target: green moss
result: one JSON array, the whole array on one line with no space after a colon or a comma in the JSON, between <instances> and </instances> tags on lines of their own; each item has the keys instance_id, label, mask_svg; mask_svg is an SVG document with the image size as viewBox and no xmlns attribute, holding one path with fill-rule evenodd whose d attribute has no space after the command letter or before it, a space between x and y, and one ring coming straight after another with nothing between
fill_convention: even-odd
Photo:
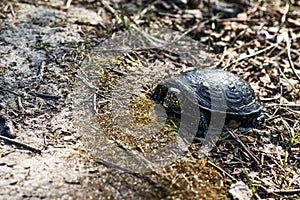
<instances>
[{"instance_id":1,"label":"green moss","mask_svg":"<svg viewBox=\"0 0 300 200\"><path fill-rule=\"evenodd\" d=\"M144 96L135 96L134 98L133 96L129 104L129 107L131 115L134 120L135 123L140 124L149 124L152 119L151 120L150 111L151 107L153 107L154 103L148 98Z\"/></svg>"},{"instance_id":2,"label":"green moss","mask_svg":"<svg viewBox=\"0 0 300 200\"><path fill-rule=\"evenodd\" d=\"M179 157L172 163L155 171L148 174L158 184L163 185L165 189L161 191L163 199L226 199L228 189L221 185L227 180L222 180L220 174L214 169L206 165L206 162L200 154L199 145L192 144L189 150L193 157ZM105 134L107 138L113 141L130 151L138 151L146 154L154 152L158 150L174 143L178 137L176 130L178 128L171 124L159 124L163 127L158 131L154 131L149 135L139 135L122 129L115 120L116 116L112 112L112 103L109 102L104 105L99 106L98 118L101 131ZM137 127L141 128L146 125L152 125L154 118L150 115L150 111L153 107L155 103L145 95L137 92L137 94L132 96L128 101L129 110L124 118L128 117L133 120L133 129ZM99 82L99 88L103 96L110 97L110 92L115 89L123 76L108 69L102 73ZM112 63L111 68L126 73L128 69L137 69L141 67L140 62L133 57L124 56L114 59L110 59ZM157 123L152 126L159 126ZM99 101L104 100L99 97ZM124 123L130 123L125 120ZM117 114L123 115L121 112Z\"/></svg>"},{"instance_id":3,"label":"green moss","mask_svg":"<svg viewBox=\"0 0 300 200\"><path fill-rule=\"evenodd\" d=\"M164 199L227 199L226 194L226 188L222 185L221 176L216 170L212 168L207 166L205 159L195 159L181 157L171 164L161 169L159 173L162 176L156 176L156 181L164 185L168 190L166 191ZM227 180L223 180L224 182Z\"/></svg>"}]
</instances>

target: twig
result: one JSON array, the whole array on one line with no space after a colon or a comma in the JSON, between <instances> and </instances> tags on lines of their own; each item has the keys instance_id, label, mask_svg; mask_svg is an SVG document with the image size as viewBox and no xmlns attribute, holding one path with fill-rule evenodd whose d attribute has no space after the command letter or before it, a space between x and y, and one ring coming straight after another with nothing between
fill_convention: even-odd
<instances>
[{"instance_id":1,"label":"twig","mask_svg":"<svg viewBox=\"0 0 300 200\"><path fill-rule=\"evenodd\" d=\"M259 192L260 195L265 195L263 196L270 194L286 195L296 194L299 193L300 195L300 189L295 189L287 190L279 189L277 190L267 189L263 186L260 185L259 187L262 188L263 191Z\"/></svg>"},{"instance_id":2,"label":"twig","mask_svg":"<svg viewBox=\"0 0 300 200\"><path fill-rule=\"evenodd\" d=\"M125 72L123 72L119 70L109 67L106 67L106 69L108 69L110 71L115 73L120 76L125 76L128 74Z\"/></svg>"},{"instance_id":3,"label":"twig","mask_svg":"<svg viewBox=\"0 0 300 200\"><path fill-rule=\"evenodd\" d=\"M263 102L275 101L276 100L280 98L281 97L260 97L260 100ZM276 105L278 105L277 103Z\"/></svg>"},{"instance_id":4,"label":"twig","mask_svg":"<svg viewBox=\"0 0 300 200\"><path fill-rule=\"evenodd\" d=\"M110 12L110 13L114 15L114 17L118 20L120 20L120 18L117 12L109 5L110 3L110 1L104 0L102 0L101 3L106 10Z\"/></svg>"},{"instance_id":5,"label":"twig","mask_svg":"<svg viewBox=\"0 0 300 200\"><path fill-rule=\"evenodd\" d=\"M277 32L279 33L279 32L282 28L286 20L286 17L289 10L289 1L287 0L285 0L286 3L285 8L283 14L281 18L281 22Z\"/></svg>"},{"instance_id":6,"label":"twig","mask_svg":"<svg viewBox=\"0 0 300 200\"><path fill-rule=\"evenodd\" d=\"M285 74L279 66L276 66L276 67L280 73L280 74L293 89L294 87L293 83L291 83L291 81Z\"/></svg>"},{"instance_id":7,"label":"twig","mask_svg":"<svg viewBox=\"0 0 300 200\"><path fill-rule=\"evenodd\" d=\"M81 26L89 26L99 28L99 27L103 29L106 29L105 25L98 21L97 23L93 23L80 21L76 20L74 23Z\"/></svg>"},{"instance_id":8,"label":"twig","mask_svg":"<svg viewBox=\"0 0 300 200\"><path fill-rule=\"evenodd\" d=\"M217 63L211 67L212 69L217 68L220 64L221 66L221 62L222 63L224 59L227 54L226 55L227 48L225 45L223 53L221 57Z\"/></svg>"},{"instance_id":9,"label":"twig","mask_svg":"<svg viewBox=\"0 0 300 200\"><path fill-rule=\"evenodd\" d=\"M9 6L11 13L14 17L16 16L13 5L11 4L9 4Z\"/></svg>"},{"instance_id":10,"label":"twig","mask_svg":"<svg viewBox=\"0 0 300 200\"><path fill-rule=\"evenodd\" d=\"M270 117L264 121L268 122L266 121L271 121L280 117L282 116L280 115L275 115L277 116Z\"/></svg>"},{"instance_id":11,"label":"twig","mask_svg":"<svg viewBox=\"0 0 300 200\"><path fill-rule=\"evenodd\" d=\"M78 74L76 74L75 77L82 81L86 86L93 90L98 91L98 88L91 83L82 76Z\"/></svg>"},{"instance_id":12,"label":"twig","mask_svg":"<svg viewBox=\"0 0 300 200\"><path fill-rule=\"evenodd\" d=\"M279 103L276 109L272 115L271 117L270 115L269 119L266 119L267 122L268 120L273 118L276 114L280 108L282 104L282 100L283 88L282 84L280 84L280 94Z\"/></svg>"},{"instance_id":13,"label":"twig","mask_svg":"<svg viewBox=\"0 0 300 200\"><path fill-rule=\"evenodd\" d=\"M97 112L97 95L95 92L93 95L93 113L96 114Z\"/></svg>"},{"instance_id":14,"label":"twig","mask_svg":"<svg viewBox=\"0 0 300 200\"><path fill-rule=\"evenodd\" d=\"M117 146L123 150L128 154L134 158L137 159L139 159L139 161L143 161L143 164L153 171L154 171L153 166L152 168L152 163L142 155L141 155L138 153L134 151L129 148L128 148L118 141L116 140L113 141L117 144Z\"/></svg>"},{"instance_id":15,"label":"twig","mask_svg":"<svg viewBox=\"0 0 300 200\"><path fill-rule=\"evenodd\" d=\"M219 171L227 176L231 179L235 181L237 181L237 179L236 179L231 175L224 170L218 166L216 165L212 162L208 160L207 159L207 163L211 166L215 168Z\"/></svg>"},{"instance_id":16,"label":"twig","mask_svg":"<svg viewBox=\"0 0 300 200\"><path fill-rule=\"evenodd\" d=\"M259 22L259 19L249 19L233 18L223 18L225 19L219 18L215 18L217 19L213 19L212 21L219 22Z\"/></svg>"},{"instance_id":17,"label":"twig","mask_svg":"<svg viewBox=\"0 0 300 200\"><path fill-rule=\"evenodd\" d=\"M148 3L147 3L146 7L142 10L136 15L133 16L133 18L128 18L130 19L132 23L136 24L136 22L141 21L139 20L144 19L144 17L149 11L150 9L151 11L155 2L150 2Z\"/></svg>"},{"instance_id":18,"label":"twig","mask_svg":"<svg viewBox=\"0 0 300 200\"><path fill-rule=\"evenodd\" d=\"M260 163L258 159L259 158L256 158L244 144L235 134L236 133L234 133L230 130L226 128L225 128L232 138L240 144L238 145L242 145L241 146L247 153L254 162L258 165L260 165Z\"/></svg>"},{"instance_id":19,"label":"twig","mask_svg":"<svg viewBox=\"0 0 300 200\"><path fill-rule=\"evenodd\" d=\"M72 0L67 0L65 4L65 7L68 8L69 8L72 2Z\"/></svg>"},{"instance_id":20,"label":"twig","mask_svg":"<svg viewBox=\"0 0 300 200\"><path fill-rule=\"evenodd\" d=\"M270 193L283 194L295 194L299 193L300 195L300 189L293 189L291 190L271 190L267 191L269 190L266 191Z\"/></svg>"},{"instance_id":21,"label":"twig","mask_svg":"<svg viewBox=\"0 0 300 200\"><path fill-rule=\"evenodd\" d=\"M59 99L59 97L55 95L46 94L35 92L30 92L28 93L34 96L37 96L41 98L49 98L57 100Z\"/></svg>"},{"instance_id":22,"label":"twig","mask_svg":"<svg viewBox=\"0 0 300 200\"><path fill-rule=\"evenodd\" d=\"M300 105L295 103L291 103L291 102L289 103L280 103L282 104L278 103L270 103L265 105L266 109L268 107L272 107L281 105L282 109L284 107L291 108L300 109Z\"/></svg>"},{"instance_id":23,"label":"twig","mask_svg":"<svg viewBox=\"0 0 300 200\"><path fill-rule=\"evenodd\" d=\"M199 19L203 17L200 15L196 15L192 13L187 12L183 12L176 14L171 13L166 11L159 11L157 12L159 15L166 16L173 18L189 19L193 18L195 19Z\"/></svg>"},{"instance_id":24,"label":"twig","mask_svg":"<svg viewBox=\"0 0 300 200\"><path fill-rule=\"evenodd\" d=\"M41 150L29 145L14 139L7 138L7 137L0 135L0 139L4 140L5 141L13 144L18 146L36 153L41 154Z\"/></svg>"},{"instance_id":25,"label":"twig","mask_svg":"<svg viewBox=\"0 0 300 200\"><path fill-rule=\"evenodd\" d=\"M100 89L95 86L87 80L87 79L80 75L76 74L75 77L82 81L82 83L83 83L90 89L95 91L97 95L98 95L102 98L109 99L109 98L99 93Z\"/></svg>"},{"instance_id":26,"label":"twig","mask_svg":"<svg viewBox=\"0 0 300 200\"><path fill-rule=\"evenodd\" d=\"M132 175L138 178L140 178L149 182L156 186L156 187L163 188L164 186L160 185L162 184L157 183L151 179L151 178L145 175L140 173L124 167L122 167L113 163L109 162L99 158L97 158L96 161L96 163L100 164L106 167L121 171Z\"/></svg>"},{"instance_id":27,"label":"twig","mask_svg":"<svg viewBox=\"0 0 300 200\"><path fill-rule=\"evenodd\" d=\"M224 70L230 67L232 64L242 61L242 60L250 58L260 54L266 51L270 50L270 49L278 46L278 43L273 43L273 44L265 48L253 53L254 54L250 54L243 57L238 58L238 59L231 62L224 67L222 69Z\"/></svg>"},{"instance_id":28,"label":"twig","mask_svg":"<svg viewBox=\"0 0 300 200\"><path fill-rule=\"evenodd\" d=\"M43 133L43 139L44 145L47 145L47 138L45 133Z\"/></svg>"},{"instance_id":29,"label":"twig","mask_svg":"<svg viewBox=\"0 0 300 200\"><path fill-rule=\"evenodd\" d=\"M256 193L253 194L253 195L257 200L261 200L261 197ZM251 197L251 199L252 199L252 198Z\"/></svg>"},{"instance_id":30,"label":"twig","mask_svg":"<svg viewBox=\"0 0 300 200\"><path fill-rule=\"evenodd\" d=\"M8 92L17 96L21 96L19 94L11 89L4 88L0 86L0 90Z\"/></svg>"},{"instance_id":31,"label":"twig","mask_svg":"<svg viewBox=\"0 0 300 200\"><path fill-rule=\"evenodd\" d=\"M291 51L290 47L291 49L291 44L287 33L286 36L288 38L285 38L286 43L287 47L287 51L288 61L291 68L296 77L297 77L298 81L300 81L300 76L297 74L295 69L294 64L291 57Z\"/></svg>"},{"instance_id":32,"label":"twig","mask_svg":"<svg viewBox=\"0 0 300 200\"><path fill-rule=\"evenodd\" d=\"M17 101L17 103L21 113L24 113L25 111L24 107L23 106L22 101L20 96L18 96Z\"/></svg>"},{"instance_id":33,"label":"twig","mask_svg":"<svg viewBox=\"0 0 300 200\"><path fill-rule=\"evenodd\" d=\"M39 78L40 79L44 78L43 77L45 66L46 62L44 60L39 67L37 74L37 75Z\"/></svg>"}]
</instances>

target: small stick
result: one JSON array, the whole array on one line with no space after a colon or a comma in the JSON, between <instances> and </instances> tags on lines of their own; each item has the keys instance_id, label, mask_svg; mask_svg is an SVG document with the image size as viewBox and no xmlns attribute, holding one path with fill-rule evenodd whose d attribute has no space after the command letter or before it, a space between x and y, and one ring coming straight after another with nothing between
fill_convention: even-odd
<instances>
[{"instance_id":1,"label":"small stick","mask_svg":"<svg viewBox=\"0 0 300 200\"><path fill-rule=\"evenodd\" d=\"M68 8L69 8L72 2L72 0L67 0L65 4L65 7Z\"/></svg>"},{"instance_id":2,"label":"small stick","mask_svg":"<svg viewBox=\"0 0 300 200\"><path fill-rule=\"evenodd\" d=\"M93 113L96 114L97 112L97 95L95 92L93 95Z\"/></svg>"},{"instance_id":3,"label":"small stick","mask_svg":"<svg viewBox=\"0 0 300 200\"><path fill-rule=\"evenodd\" d=\"M218 18L214 19L211 21L221 22L259 22L259 20L257 19L248 19L232 18L226 18L224 19Z\"/></svg>"},{"instance_id":4,"label":"small stick","mask_svg":"<svg viewBox=\"0 0 300 200\"><path fill-rule=\"evenodd\" d=\"M86 86L93 90L98 91L99 89L87 80L83 77L80 75L76 74L75 77L82 81Z\"/></svg>"},{"instance_id":5,"label":"small stick","mask_svg":"<svg viewBox=\"0 0 300 200\"><path fill-rule=\"evenodd\" d=\"M283 104L275 103L271 103L264 106L267 107L272 107L281 105L283 107L287 107L298 108L299 110L300 106L299 104L287 103L281 103Z\"/></svg>"},{"instance_id":6,"label":"small stick","mask_svg":"<svg viewBox=\"0 0 300 200\"><path fill-rule=\"evenodd\" d=\"M109 4L110 2L106 0L102 0L101 3L106 10L110 12L110 13L114 15L114 17L118 20L120 20L120 18L118 14L114 9L115 8L112 8Z\"/></svg>"},{"instance_id":7,"label":"small stick","mask_svg":"<svg viewBox=\"0 0 300 200\"><path fill-rule=\"evenodd\" d=\"M283 14L281 18L281 23L280 24L277 32L279 33L279 32L282 28L286 20L286 17L289 10L289 1L285 0L286 3L285 8L283 12Z\"/></svg>"},{"instance_id":8,"label":"small stick","mask_svg":"<svg viewBox=\"0 0 300 200\"><path fill-rule=\"evenodd\" d=\"M274 101L280 98L281 97L270 97L266 98L262 97L259 99L263 102Z\"/></svg>"},{"instance_id":9,"label":"small stick","mask_svg":"<svg viewBox=\"0 0 300 200\"><path fill-rule=\"evenodd\" d=\"M44 145L47 145L47 138L45 134L46 133L43 133L43 137Z\"/></svg>"},{"instance_id":10,"label":"small stick","mask_svg":"<svg viewBox=\"0 0 300 200\"><path fill-rule=\"evenodd\" d=\"M281 195L288 195L295 194L299 193L300 195L300 189L295 189L287 190L279 189L277 190L267 189L263 186L258 186L261 188L262 188L263 191L259 192L260 195L276 194Z\"/></svg>"},{"instance_id":11,"label":"small stick","mask_svg":"<svg viewBox=\"0 0 300 200\"><path fill-rule=\"evenodd\" d=\"M149 182L158 187L165 187L157 183L154 181L149 177L145 175L140 173L124 167L122 167L113 163L109 162L99 158L97 158L96 161L96 163L100 164L106 167L110 168L127 173L132 175L138 178L140 178Z\"/></svg>"},{"instance_id":12,"label":"small stick","mask_svg":"<svg viewBox=\"0 0 300 200\"><path fill-rule=\"evenodd\" d=\"M261 200L260 196L256 193L253 194L253 195L257 200ZM252 200L252 197L251 198Z\"/></svg>"},{"instance_id":13,"label":"small stick","mask_svg":"<svg viewBox=\"0 0 300 200\"><path fill-rule=\"evenodd\" d=\"M4 140L5 141L13 144L18 146L36 153L41 154L41 150L29 145L14 139L11 139L7 137L0 135L0 139Z\"/></svg>"},{"instance_id":14,"label":"small stick","mask_svg":"<svg viewBox=\"0 0 300 200\"><path fill-rule=\"evenodd\" d=\"M15 18L16 15L12 4L9 5L11 13Z\"/></svg>"},{"instance_id":15,"label":"small stick","mask_svg":"<svg viewBox=\"0 0 300 200\"><path fill-rule=\"evenodd\" d=\"M250 58L260 54L271 49L271 48L279 46L278 45L278 43L273 43L273 44L265 48L255 52L252 54L247 55L243 57L241 57L231 62L224 67L222 69L224 70L230 67L232 64L242 61L242 60Z\"/></svg>"},{"instance_id":16,"label":"small stick","mask_svg":"<svg viewBox=\"0 0 300 200\"><path fill-rule=\"evenodd\" d=\"M96 163L100 164L106 167L111 168L127 173L135 176L139 178L145 178L145 175L139 173L132 170L115 164L104 160L100 158L97 158L96 161ZM148 176L147 178L149 178Z\"/></svg>"},{"instance_id":17,"label":"small stick","mask_svg":"<svg viewBox=\"0 0 300 200\"><path fill-rule=\"evenodd\" d=\"M280 115L275 115L277 116L270 117L265 120L267 123L267 121L271 121L280 117L282 116Z\"/></svg>"},{"instance_id":18,"label":"small stick","mask_svg":"<svg viewBox=\"0 0 300 200\"><path fill-rule=\"evenodd\" d=\"M235 178L227 172L218 166L216 165L212 162L208 160L207 159L207 163L211 166L215 168L222 173L223 173L231 179L235 181L237 181L237 179Z\"/></svg>"},{"instance_id":19,"label":"small stick","mask_svg":"<svg viewBox=\"0 0 300 200\"><path fill-rule=\"evenodd\" d=\"M37 73L37 75L41 80L43 78L45 65L46 64L44 60L39 67L39 69Z\"/></svg>"},{"instance_id":20,"label":"small stick","mask_svg":"<svg viewBox=\"0 0 300 200\"><path fill-rule=\"evenodd\" d=\"M287 47L287 51L288 61L291 68L296 77L297 77L298 81L300 81L300 77L297 73L295 69L294 64L291 57L291 48L290 50L291 46L290 41L289 42L288 34L286 34L286 37L288 38L285 38Z\"/></svg>"},{"instance_id":21,"label":"small stick","mask_svg":"<svg viewBox=\"0 0 300 200\"><path fill-rule=\"evenodd\" d=\"M23 112L24 114L25 110L23 106L22 101L20 96L18 96L17 100L18 106L22 114Z\"/></svg>"},{"instance_id":22,"label":"small stick","mask_svg":"<svg viewBox=\"0 0 300 200\"><path fill-rule=\"evenodd\" d=\"M111 68L112 67L106 67L106 69L108 69L110 71L115 73L120 76L125 76L128 74L125 72L123 72L119 70Z\"/></svg>"},{"instance_id":23,"label":"small stick","mask_svg":"<svg viewBox=\"0 0 300 200\"><path fill-rule=\"evenodd\" d=\"M226 55L227 48L225 45L223 53L221 57L217 63L210 68L214 69L217 68L220 64L221 66L221 62L222 63L224 59L227 54Z\"/></svg>"},{"instance_id":24,"label":"small stick","mask_svg":"<svg viewBox=\"0 0 300 200\"><path fill-rule=\"evenodd\" d=\"M282 84L280 84L280 94L279 103L276 109L270 118L273 118L281 107L282 103L283 88ZM268 119L267 120L268 122Z\"/></svg>"},{"instance_id":25,"label":"small stick","mask_svg":"<svg viewBox=\"0 0 300 200\"><path fill-rule=\"evenodd\" d=\"M117 146L123 150L131 156L136 159L139 159L145 163L142 164L147 164L144 166L146 166L153 171L154 171L153 166L152 168L152 163L142 155L141 155L138 153L126 147L121 143L118 141L114 140L114 141L117 145Z\"/></svg>"},{"instance_id":26,"label":"small stick","mask_svg":"<svg viewBox=\"0 0 300 200\"><path fill-rule=\"evenodd\" d=\"M299 193L300 195L300 189L293 189L291 190L267 190L268 193L285 194L295 194Z\"/></svg>"},{"instance_id":27,"label":"small stick","mask_svg":"<svg viewBox=\"0 0 300 200\"><path fill-rule=\"evenodd\" d=\"M244 144L233 132L226 128L227 131L233 139L235 139L247 153L251 158L257 165L260 165L260 163L258 159L259 158L256 158Z\"/></svg>"},{"instance_id":28,"label":"small stick","mask_svg":"<svg viewBox=\"0 0 300 200\"><path fill-rule=\"evenodd\" d=\"M28 93L34 96L37 96L43 98L51 98L57 100L59 99L59 97L55 95L46 94L34 92L30 92Z\"/></svg>"},{"instance_id":29,"label":"small stick","mask_svg":"<svg viewBox=\"0 0 300 200\"><path fill-rule=\"evenodd\" d=\"M18 93L10 89L7 89L0 86L0 88L3 92L4 91L8 92L17 96L20 96Z\"/></svg>"}]
</instances>

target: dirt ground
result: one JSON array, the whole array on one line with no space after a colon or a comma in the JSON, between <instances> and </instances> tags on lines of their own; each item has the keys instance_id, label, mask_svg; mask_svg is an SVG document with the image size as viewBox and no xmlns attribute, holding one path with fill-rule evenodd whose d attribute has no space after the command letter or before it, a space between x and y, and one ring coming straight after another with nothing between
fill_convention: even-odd
<instances>
[{"instance_id":1,"label":"dirt ground","mask_svg":"<svg viewBox=\"0 0 300 200\"><path fill-rule=\"evenodd\" d=\"M16 138L0 137L0 199L233 199L294 199L300 198L300 125L299 121L300 115L300 56L299 49L300 39L299 2L263 1L242 1L238 2L220 1L168 1L158 0L149 2L137 1L63 1L54 0L46 1L19 0L19 1L0 1L0 102L3 107L0 114L11 121ZM263 102L267 120L265 124L258 128L243 130L234 130L231 135L224 133L217 145L205 159L199 152L199 145L195 143L191 144L186 155L181 155L166 165L149 171L142 171L120 166L115 162L109 162L111 154L101 155L94 146L100 143L94 141L93 130L87 129L83 124L91 123L90 119L74 118L84 109L75 104L77 92L87 95L85 99L94 98L93 112L97 113L103 129L112 136L101 148L115 145L126 151L145 153L145 147L154 141L140 137L123 137L118 127L108 127L111 113L107 102L115 98L114 94L124 88L133 96L140 97L136 88L125 87L125 84L141 85L146 92L159 81L169 76L200 66L222 68L240 75L252 86ZM169 28L179 36L178 44L169 47L145 45L140 38L145 35L135 33L132 37L122 33L127 33L135 27L139 30L152 29L167 33ZM131 108L149 109L145 105L154 106L146 98L135 102ZM141 79L127 80L123 83L120 77L135 70ZM82 80L83 75L91 77L90 83L97 79L97 91L90 92L91 86ZM126 39L133 42L127 45L131 49L115 54ZM159 43L174 35L167 35L150 41ZM165 145L167 139L156 136L151 137ZM81 90L77 84L79 78L87 87ZM138 120L145 119L143 113L132 111L139 114ZM116 154L114 160L121 160L122 154ZM112 47L116 52L107 53ZM130 127L137 132L138 127ZM107 47L104 54L103 46ZM86 64L89 59L94 60ZM120 93L123 98L125 93Z\"/></svg>"}]
</instances>

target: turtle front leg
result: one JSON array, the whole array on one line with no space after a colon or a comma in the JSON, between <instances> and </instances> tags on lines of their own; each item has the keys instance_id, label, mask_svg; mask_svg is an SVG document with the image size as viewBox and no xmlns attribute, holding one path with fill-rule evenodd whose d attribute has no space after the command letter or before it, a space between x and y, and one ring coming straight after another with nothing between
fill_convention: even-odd
<instances>
[{"instance_id":1,"label":"turtle front leg","mask_svg":"<svg viewBox=\"0 0 300 200\"><path fill-rule=\"evenodd\" d=\"M195 138L197 140L201 138L204 138L206 136L208 128L208 122L206 114L200 109L199 120L198 130Z\"/></svg>"}]
</instances>

